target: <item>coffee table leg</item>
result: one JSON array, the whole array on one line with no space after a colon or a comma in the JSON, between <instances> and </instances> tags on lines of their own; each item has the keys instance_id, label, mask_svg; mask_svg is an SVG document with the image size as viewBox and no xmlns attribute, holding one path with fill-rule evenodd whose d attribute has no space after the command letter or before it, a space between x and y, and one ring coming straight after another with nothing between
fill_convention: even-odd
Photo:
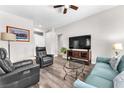
<instances>
[{"instance_id":1,"label":"coffee table leg","mask_svg":"<svg viewBox=\"0 0 124 93\"><path fill-rule=\"evenodd\" d=\"M83 77L85 77L85 75L87 74L83 73Z\"/></svg>"},{"instance_id":2,"label":"coffee table leg","mask_svg":"<svg viewBox=\"0 0 124 93\"><path fill-rule=\"evenodd\" d=\"M76 71L75 79L77 79L78 76L78 72Z\"/></svg>"},{"instance_id":3,"label":"coffee table leg","mask_svg":"<svg viewBox=\"0 0 124 93\"><path fill-rule=\"evenodd\" d=\"M65 67L65 66L64 64L63 69L65 72L64 80L66 80L67 73Z\"/></svg>"},{"instance_id":4,"label":"coffee table leg","mask_svg":"<svg viewBox=\"0 0 124 93\"><path fill-rule=\"evenodd\" d=\"M66 80L67 73L66 75L65 73L64 80Z\"/></svg>"}]
</instances>

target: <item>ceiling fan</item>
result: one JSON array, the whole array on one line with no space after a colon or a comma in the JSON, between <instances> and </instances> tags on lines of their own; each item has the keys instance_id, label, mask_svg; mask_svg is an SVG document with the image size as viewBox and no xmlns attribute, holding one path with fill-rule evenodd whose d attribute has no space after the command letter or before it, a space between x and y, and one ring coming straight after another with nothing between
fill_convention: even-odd
<instances>
[{"instance_id":1,"label":"ceiling fan","mask_svg":"<svg viewBox=\"0 0 124 93\"><path fill-rule=\"evenodd\" d=\"M67 9L70 8L74 10L78 10L79 7L78 7L74 5L55 5L52 7L57 8L65 7L64 8L63 14L66 14L67 13Z\"/></svg>"}]
</instances>

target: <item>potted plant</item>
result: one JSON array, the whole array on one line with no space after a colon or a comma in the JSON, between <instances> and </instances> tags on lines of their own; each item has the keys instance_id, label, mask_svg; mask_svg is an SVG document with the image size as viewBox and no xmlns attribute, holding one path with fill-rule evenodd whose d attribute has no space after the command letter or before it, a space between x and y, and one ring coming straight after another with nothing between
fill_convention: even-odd
<instances>
[{"instance_id":1,"label":"potted plant","mask_svg":"<svg viewBox=\"0 0 124 93\"><path fill-rule=\"evenodd\" d=\"M66 59L67 57L67 48L63 47L60 49L60 51L62 55L62 57Z\"/></svg>"}]
</instances>

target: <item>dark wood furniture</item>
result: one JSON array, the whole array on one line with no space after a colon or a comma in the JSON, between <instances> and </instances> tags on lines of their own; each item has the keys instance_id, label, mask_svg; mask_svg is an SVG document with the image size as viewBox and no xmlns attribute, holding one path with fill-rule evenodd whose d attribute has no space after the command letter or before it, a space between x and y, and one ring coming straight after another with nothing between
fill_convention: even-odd
<instances>
[{"instance_id":1,"label":"dark wood furniture","mask_svg":"<svg viewBox=\"0 0 124 93\"><path fill-rule=\"evenodd\" d=\"M79 49L81 50L76 49L74 50L67 50L67 60L70 59L75 59L80 60L84 62L85 62L86 66L87 65L91 64L91 51L87 49L81 49L83 50Z\"/></svg>"}]
</instances>

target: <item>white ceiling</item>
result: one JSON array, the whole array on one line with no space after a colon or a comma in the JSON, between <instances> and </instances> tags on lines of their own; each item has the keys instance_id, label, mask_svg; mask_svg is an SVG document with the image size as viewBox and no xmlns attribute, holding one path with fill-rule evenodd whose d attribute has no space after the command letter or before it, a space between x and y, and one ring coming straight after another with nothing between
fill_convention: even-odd
<instances>
[{"instance_id":1,"label":"white ceiling","mask_svg":"<svg viewBox=\"0 0 124 93\"><path fill-rule=\"evenodd\" d=\"M53 28L51 27L55 27L55 28L63 26L68 24L79 20L95 14L114 7L116 6L107 5L97 6L99 5L87 6L79 6L79 9L76 11L75 11L71 9L69 9L67 14L64 15L63 13L59 11L61 9L55 9L51 6L44 6L46 5L39 6L29 5L31 6L27 5L3 5L5 6L0 6L0 10L15 14L29 19L32 19L36 25L37 25L41 24L44 28L49 29Z\"/></svg>"}]
</instances>

